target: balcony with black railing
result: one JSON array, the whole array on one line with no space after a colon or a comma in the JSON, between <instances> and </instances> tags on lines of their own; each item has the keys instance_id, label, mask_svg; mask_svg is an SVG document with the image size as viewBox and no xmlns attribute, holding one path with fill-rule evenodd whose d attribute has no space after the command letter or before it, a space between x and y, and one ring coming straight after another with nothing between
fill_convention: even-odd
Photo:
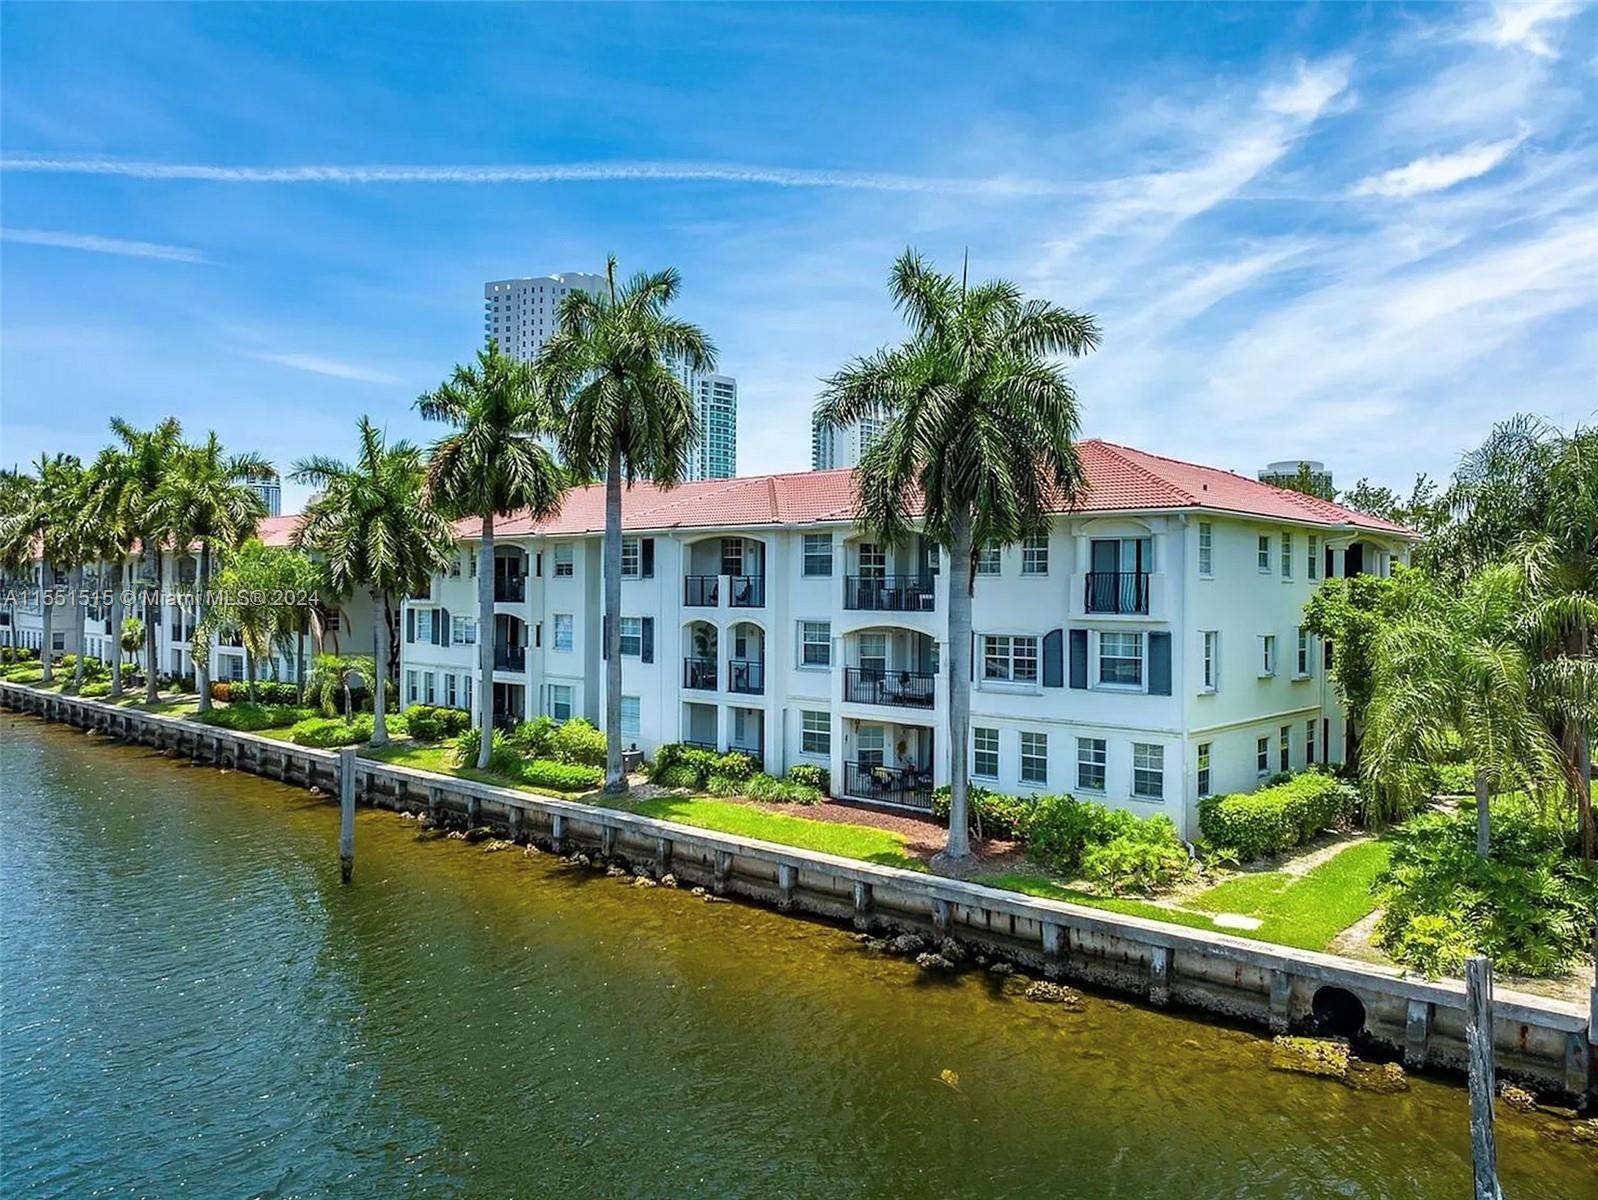
<instances>
[{"instance_id":1,"label":"balcony with black railing","mask_svg":"<svg viewBox=\"0 0 1598 1200\"><path fill-rule=\"evenodd\" d=\"M874 803L926 810L930 810L932 802L932 779L930 770L896 768L874 763L844 762L844 793L848 797Z\"/></svg>"},{"instance_id":2,"label":"balcony with black railing","mask_svg":"<svg viewBox=\"0 0 1598 1200\"><path fill-rule=\"evenodd\" d=\"M520 672L526 670L526 647L522 645L516 645L496 644L494 651L494 666L496 670Z\"/></svg>"},{"instance_id":3,"label":"balcony with black railing","mask_svg":"<svg viewBox=\"0 0 1598 1200\"><path fill-rule=\"evenodd\" d=\"M684 607L719 607L719 575L686 575L684 579Z\"/></svg>"},{"instance_id":4,"label":"balcony with black railing","mask_svg":"<svg viewBox=\"0 0 1598 1200\"><path fill-rule=\"evenodd\" d=\"M526 595L526 577L522 575L501 575L494 578L494 600L499 603L523 603Z\"/></svg>"},{"instance_id":5,"label":"balcony with black railing","mask_svg":"<svg viewBox=\"0 0 1598 1200\"><path fill-rule=\"evenodd\" d=\"M1147 614L1149 610L1149 572L1089 572L1085 577L1084 611L1091 614Z\"/></svg>"},{"instance_id":6,"label":"balcony with black railing","mask_svg":"<svg viewBox=\"0 0 1598 1200\"><path fill-rule=\"evenodd\" d=\"M937 676L931 673L902 670L850 667L845 669L844 698L845 702L927 709L934 708Z\"/></svg>"},{"instance_id":7,"label":"balcony with black railing","mask_svg":"<svg viewBox=\"0 0 1598 1200\"><path fill-rule=\"evenodd\" d=\"M866 611L916 612L931 612L935 606L935 594L932 577L923 575L851 575L845 577L844 607L849 610Z\"/></svg>"},{"instance_id":8,"label":"balcony with black railing","mask_svg":"<svg viewBox=\"0 0 1598 1200\"><path fill-rule=\"evenodd\" d=\"M690 657L684 659L684 689L716 691L718 687L717 678L717 664L715 658L702 658Z\"/></svg>"},{"instance_id":9,"label":"balcony with black railing","mask_svg":"<svg viewBox=\"0 0 1598 1200\"><path fill-rule=\"evenodd\" d=\"M742 608L765 607L765 577L761 575L732 575L728 577L730 607Z\"/></svg>"},{"instance_id":10,"label":"balcony with black railing","mask_svg":"<svg viewBox=\"0 0 1598 1200\"><path fill-rule=\"evenodd\" d=\"M759 695L764 693L764 661L735 659L729 662L728 690L734 693Z\"/></svg>"}]
</instances>

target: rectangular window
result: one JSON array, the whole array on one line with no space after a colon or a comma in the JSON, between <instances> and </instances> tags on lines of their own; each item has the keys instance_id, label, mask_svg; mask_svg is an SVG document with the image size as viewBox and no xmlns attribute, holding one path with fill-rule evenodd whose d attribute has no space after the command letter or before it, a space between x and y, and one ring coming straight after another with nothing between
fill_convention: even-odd
<instances>
[{"instance_id":1,"label":"rectangular window","mask_svg":"<svg viewBox=\"0 0 1598 1200\"><path fill-rule=\"evenodd\" d=\"M862 577L881 578L885 576L886 566L885 552L881 546L868 542L860 542L858 552L859 573Z\"/></svg>"},{"instance_id":2,"label":"rectangular window","mask_svg":"<svg viewBox=\"0 0 1598 1200\"><path fill-rule=\"evenodd\" d=\"M558 577L571 577L574 573L574 546L570 543L557 543L553 549L553 576Z\"/></svg>"},{"instance_id":3,"label":"rectangular window","mask_svg":"<svg viewBox=\"0 0 1598 1200\"><path fill-rule=\"evenodd\" d=\"M996 543L990 542L981 547L977 554L976 568L975 575L980 576L997 576L1001 574L1001 547Z\"/></svg>"},{"instance_id":4,"label":"rectangular window","mask_svg":"<svg viewBox=\"0 0 1598 1200\"><path fill-rule=\"evenodd\" d=\"M1114 686L1141 686L1143 679L1143 637L1142 633L1106 632L1099 635L1100 658L1099 683Z\"/></svg>"},{"instance_id":5,"label":"rectangular window","mask_svg":"<svg viewBox=\"0 0 1598 1200\"><path fill-rule=\"evenodd\" d=\"M1282 579L1291 579L1293 575L1292 563L1293 559L1293 535L1289 532L1283 532L1281 536L1281 554L1280 561Z\"/></svg>"},{"instance_id":6,"label":"rectangular window","mask_svg":"<svg viewBox=\"0 0 1598 1200\"><path fill-rule=\"evenodd\" d=\"M1078 737L1077 744L1078 779L1077 785L1079 790L1104 793L1106 786L1107 744L1106 739Z\"/></svg>"},{"instance_id":7,"label":"rectangular window","mask_svg":"<svg viewBox=\"0 0 1598 1200\"><path fill-rule=\"evenodd\" d=\"M1198 527L1198 570L1200 577L1207 578L1213 577L1213 525L1208 522L1199 522Z\"/></svg>"},{"instance_id":8,"label":"rectangular window","mask_svg":"<svg viewBox=\"0 0 1598 1200\"><path fill-rule=\"evenodd\" d=\"M861 633L859 640L859 667L863 673L870 672L880 676L886 673L887 635L883 633Z\"/></svg>"},{"instance_id":9,"label":"rectangular window","mask_svg":"<svg viewBox=\"0 0 1598 1200\"><path fill-rule=\"evenodd\" d=\"M1257 568L1260 573L1267 574L1271 573L1271 538L1267 535L1259 535L1257 541Z\"/></svg>"},{"instance_id":10,"label":"rectangular window","mask_svg":"<svg viewBox=\"0 0 1598 1200\"><path fill-rule=\"evenodd\" d=\"M1200 743L1197 748L1197 793L1199 797L1208 797L1211 793L1211 743Z\"/></svg>"},{"instance_id":11,"label":"rectangular window","mask_svg":"<svg viewBox=\"0 0 1598 1200\"><path fill-rule=\"evenodd\" d=\"M1048 783L1047 735L1043 733L1029 732L1022 732L1020 736L1020 778L1023 783L1044 785Z\"/></svg>"},{"instance_id":12,"label":"rectangular window","mask_svg":"<svg viewBox=\"0 0 1598 1200\"><path fill-rule=\"evenodd\" d=\"M569 685L552 683L549 687L549 715L558 722L563 722L571 719L573 711L573 688Z\"/></svg>"},{"instance_id":13,"label":"rectangular window","mask_svg":"<svg viewBox=\"0 0 1598 1200\"><path fill-rule=\"evenodd\" d=\"M1291 770L1291 726L1282 725L1279 732L1279 770L1285 772Z\"/></svg>"},{"instance_id":14,"label":"rectangular window","mask_svg":"<svg viewBox=\"0 0 1598 1200\"><path fill-rule=\"evenodd\" d=\"M884 765L885 735L883 727L879 725L861 725L858 730L857 740L858 752L857 760L861 766L875 767Z\"/></svg>"},{"instance_id":15,"label":"rectangular window","mask_svg":"<svg viewBox=\"0 0 1598 1200\"><path fill-rule=\"evenodd\" d=\"M1160 744L1133 743L1133 782L1132 793L1134 797L1150 800L1163 800L1163 762L1164 746Z\"/></svg>"},{"instance_id":16,"label":"rectangular window","mask_svg":"<svg viewBox=\"0 0 1598 1200\"><path fill-rule=\"evenodd\" d=\"M423 673L425 703L429 705L436 705L436 677L434 672L429 671Z\"/></svg>"},{"instance_id":17,"label":"rectangular window","mask_svg":"<svg viewBox=\"0 0 1598 1200\"><path fill-rule=\"evenodd\" d=\"M620 722L621 734L635 738L641 736L641 706L639 697L623 695L620 701Z\"/></svg>"},{"instance_id":18,"label":"rectangular window","mask_svg":"<svg viewBox=\"0 0 1598 1200\"><path fill-rule=\"evenodd\" d=\"M999 734L997 728L973 727L973 755L972 774L984 778L997 778L999 771Z\"/></svg>"},{"instance_id":19,"label":"rectangular window","mask_svg":"<svg viewBox=\"0 0 1598 1200\"><path fill-rule=\"evenodd\" d=\"M1316 763L1316 721L1312 719L1306 722L1305 731L1305 761L1307 767Z\"/></svg>"},{"instance_id":20,"label":"rectangular window","mask_svg":"<svg viewBox=\"0 0 1598 1200\"><path fill-rule=\"evenodd\" d=\"M636 657L641 655L642 643L642 619L638 617L630 617L622 616L620 620L620 653L626 657Z\"/></svg>"},{"instance_id":21,"label":"rectangular window","mask_svg":"<svg viewBox=\"0 0 1598 1200\"><path fill-rule=\"evenodd\" d=\"M830 622L822 621L803 621L801 625L801 656L800 661L802 666L819 667L829 666L831 645Z\"/></svg>"},{"instance_id":22,"label":"rectangular window","mask_svg":"<svg viewBox=\"0 0 1598 1200\"><path fill-rule=\"evenodd\" d=\"M450 564L449 575L453 578L458 578L462 573L461 559L462 555L458 553L451 557Z\"/></svg>"},{"instance_id":23,"label":"rectangular window","mask_svg":"<svg viewBox=\"0 0 1598 1200\"><path fill-rule=\"evenodd\" d=\"M553 618L553 649L557 651L572 651L574 643L574 621L573 614L563 613L554 613Z\"/></svg>"},{"instance_id":24,"label":"rectangular window","mask_svg":"<svg viewBox=\"0 0 1598 1200\"><path fill-rule=\"evenodd\" d=\"M802 723L800 751L805 754L823 756L830 756L830 714L824 711L804 710L801 714Z\"/></svg>"},{"instance_id":25,"label":"rectangular window","mask_svg":"<svg viewBox=\"0 0 1598 1200\"><path fill-rule=\"evenodd\" d=\"M451 708L458 707L457 675L448 672L445 676L445 705Z\"/></svg>"},{"instance_id":26,"label":"rectangular window","mask_svg":"<svg viewBox=\"0 0 1598 1200\"><path fill-rule=\"evenodd\" d=\"M420 608L415 610L415 630L417 643L431 643L433 639L433 624L436 610L429 608Z\"/></svg>"},{"instance_id":27,"label":"rectangular window","mask_svg":"<svg viewBox=\"0 0 1598 1200\"><path fill-rule=\"evenodd\" d=\"M1037 637L1031 636L985 635L983 639L984 658L983 665L983 679L993 681L1027 683L1034 683L1038 680Z\"/></svg>"},{"instance_id":28,"label":"rectangular window","mask_svg":"<svg viewBox=\"0 0 1598 1200\"><path fill-rule=\"evenodd\" d=\"M468 617L454 616L451 620L451 644L476 644L477 640L478 624L476 620Z\"/></svg>"},{"instance_id":29,"label":"rectangular window","mask_svg":"<svg viewBox=\"0 0 1598 1200\"><path fill-rule=\"evenodd\" d=\"M831 534L804 534L802 574L807 577L830 577L833 572L833 540Z\"/></svg>"},{"instance_id":30,"label":"rectangular window","mask_svg":"<svg viewBox=\"0 0 1598 1200\"><path fill-rule=\"evenodd\" d=\"M406 670L406 695L408 704L418 703L418 678L416 670Z\"/></svg>"},{"instance_id":31,"label":"rectangular window","mask_svg":"<svg viewBox=\"0 0 1598 1200\"><path fill-rule=\"evenodd\" d=\"M1209 692L1218 691L1219 668L1219 656L1218 651L1219 631L1203 631L1202 636L1202 690Z\"/></svg>"},{"instance_id":32,"label":"rectangular window","mask_svg":"<svg viewBox=\"0 0 1598 1200\"><path fill-rule=\"evenodd\" d=\"M736 577L744 575L744 543L742 538L722 538L721 543L721 574Z\"/></svg>"},{"instance_id":33,"label":"rectangular window","mask_svg":"<svg viewBox=\"0 0 1598 1200\"><path fill-rule=\"evenodd\" d=\"M1297 630L1297 674L1302 677L1307 677L1311 672L1311 656L1310 635L1307 629L1301 626Z\"/></svg>"},{"instance_id":34,"label":"rectangular window","mask_svg":"<svg viewBox=\"0 0 1598 1200\"><path fill-rule=\"evenodd\" d=\"M1264 635L1259 638L1260 650L1260 656L1259 673L1261 677L1271 677L1276 673L1276 635Z\"/></svg>"},{"instance_id":35,"label":"rectangular window","mask_svg":"<svg viewBox=\"0 0 1598 1200\"><path fill-rule=\"evenodd\" d=\"M621 546L621 574L623 578L636 578L640 576L641 568L640 542L638 538L623 538Z\"/></svg>"},{"instance_id":36,"label":"rectangular window","mask_svg":"<svg viewBox=\"0 0 1598 1200\"><path fill-rule=\"evenodd\" d=\"M1022 576L1047 576L1049 569L1049 540L1047 535L1027 537L1022 544Z\"/></svg>"},{"instance_id":37,"label":"rectangular window","mask_svg":"<svg viewBox=\"0 0 1598 1200\"><path fill-rule=\"evenodd\" d=\"M1309 534L1307 539L1308 545L1306 578L1310 580L1318 580L1320 571L1320 552L1318 535Z\"/></svg>"},{"instance_id":38,"label":"rectangular window","mask_svg":"<svg viewBox=\"0 0 1598 1200\"><path fill-rule=\"evenodd\" d=\"M1256 761L1257 773L1261 778L1270 775L1270 740L1268 736L1257 737L1256 750Z\"/></svg>"}]
</instances>

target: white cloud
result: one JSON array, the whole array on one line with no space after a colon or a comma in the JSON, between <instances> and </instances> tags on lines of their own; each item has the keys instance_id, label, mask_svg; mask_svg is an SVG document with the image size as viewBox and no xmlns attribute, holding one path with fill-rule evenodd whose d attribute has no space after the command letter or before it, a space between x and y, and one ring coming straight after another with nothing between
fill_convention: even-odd
<instances>
[{"instance_id":1,"label":"white cloud","mask_svg":"<svg viewBox=\"0 0 1598 1200\"><path fill-rule=\"evenodd\" d=\"M1469 30L1467 36L1471 39L1502 48L1517 48L1541 58L1556 58L1559 52L1550 38L1552 27L1563 25L1583 7L1578 0L1513 0L1509 3L1495 4L1489 14Z\"/></svg>"},{"instance_id":2,"label":"white cloud","mask_svg":"<svg viewBox=\"0 0 1598 1200\"><path fill-rule=\"evenodd\" d=\"M1497 168L1525 141L1525 131L1515 137L1472 144L1454 152L1417 158L1404 166L1367 177L1354 187L1354 194L1401 198L1443 190L1465 181L1479 177Z\"/></svg>"},{"instance_id":3,"label":"white cloud","mask_svg":"<svg viewBox=\"0 0 1598 1200\"><path fill-rule=\"evenodd\" d=\"M394 385L400 382L398 377L388 372L357 363L353 363L311 354L291 353L250 352L249 357L262 361L329 377L376 384Z\"/></svg>"},{"instance_id":4,"label":"white cloud","mask_svg":"<svg viewBox=\"0 0 1598 1200\"><path fill-rule=\"evenodd\" d=\"M1350 65L1349 60L1340 58L1314 63L1302 61L1297 65L1295 79L1266 86L1260 98L1270 112L1308 122L1317 119L1333 101L1343 96L1348 86Z\"/></svg>"},{"instance_id":5,"label":"white cloud","mask_svg":"<svg viewBox=\"0 0 1598 1200\"><path fill-rule=\"evenodd\" d=\"M200 264L208 261L204 253L197 249L179 246L58 231L6 228L0 230L0 240L19 243L165 261Z\"/></svg>"}]
</instances>

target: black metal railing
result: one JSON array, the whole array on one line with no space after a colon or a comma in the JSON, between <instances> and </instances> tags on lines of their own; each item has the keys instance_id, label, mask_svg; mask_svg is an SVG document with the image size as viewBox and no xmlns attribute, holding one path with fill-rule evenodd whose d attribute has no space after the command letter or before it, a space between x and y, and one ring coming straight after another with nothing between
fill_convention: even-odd
<instances>
[{"instance_id":1,"label":"black metal railing","mask_svg":"<svg viewBox=\"0 0 1598 1200\"><path fill-rule=\"evenodd\" d=\"M729 662L728 690L735 693L750 694L764 694L764 661L735 659Z\"/></svg>"},{"instance_id":2,"label":"black metal railing","mask_svg":"<svg viewBox=\"0 0 1598 1200\"><path fill-rule=\"evenodd\" d=\"M507 712L495 712L492 719L493 727L498 730L509 732L519 724L520 718L515 714ZM475 766L475 762L470 765Z\"/></svg>"},{"instance_id":3,"label":"black metal railing","mask_svg":"<svg viewBox=\"0 0 1598 1200\"><path fill-rule=\"evenodd\" d=\"M936 674L922 672L850 667L845 670L845 692L845 702L929 709L935 705Z\"/></svg>"},{"instance_id":4,"label":"black metal railing","mask_svg":"<svg viewBox=\"0 0 1598 1200\"><path fill-rule=\"evenodd\" d=\"M691 658L684 658L684 687L689 689L717 691L717 664L715 658Z\"/></svg>"},{"instance_id":5,"label":"black metal railing","mask_svg":"<svg viewBox=\"0 0 1598 1200\"><path fill-rule=\"evenodd\" d=\"M684 607L717 607L719 603L719 575L689 575L684 577Z\"/></svg>"},{"instance_id":6,"label":"black metal railing","mask_svg":"<svg viewBox=\"0 0 1598 1200\"><path fill-rule=\"evenodd\" d=\"M761 575L729 575L730 607L765 607L765 577Z\"/></svg>"},{"instance_id":7,"label":"black metal railing","mask_svg":"<svg viewBox=\"0 0 1598 1200\"><path fill-rule=\"evenodd\" d=\"M1085 611L1089 613L1134 614L1147 614L1149 610L1149 574L1145 572L1088 572L1085 582Z\"/></svg>"},{"instance_id":8,"label":"black metal railing","mask_svg":"<svg viewBox=\"0 0 1598 1200\"><path fill-rule=\"evenodd\" d=\"M681 743L684 746L707 751L713 753L719 753L718 748L714 742L710 742L684 738Z\"/></svg>"},{"instance_id":9,"label":"black metal railing","mask_svg":"<svg viewBox=\"0 0 1598 1200\"><path fill-rule=\"evenodd\" d=\"M935 608L933 582L929 575L851 575L845 577L844 608L850 610L910 612L930 612Z\"/></svg>"},{"instance_id":10,"label":"black metal railing","mask_svg":"<svg viewBox=\"0 0 1598 1200\"><path fill-rule=\"evenodd\" d=\"M519 671L525 670L526 662L526 647L519 645L509 645L497 644L494 649L494 665L496 670Z\"/></svg>"},{"instance_id":11,"label":"black metal railing","mask_svg":"<svg viewBox=\"0 0 1598 1200\"><path fill-rule=\"evenodd\" d=\"M520 603L524 601L526 592L525 576L517 575L501 575L494 578L494 598L496 602L507 603Z\"/></svg>"},{"instance_id":12,"label":"black metal railing","mask_svg":"<svg viewBox=\"0 0 1598 1200\"><path fill-rule=\"evenodd\" d=\"M932 798L932 780L930 770L910 770L869 763L845 762L844 794L850 797L871 802L930 810Z\"/></svg>"}]
</instances>

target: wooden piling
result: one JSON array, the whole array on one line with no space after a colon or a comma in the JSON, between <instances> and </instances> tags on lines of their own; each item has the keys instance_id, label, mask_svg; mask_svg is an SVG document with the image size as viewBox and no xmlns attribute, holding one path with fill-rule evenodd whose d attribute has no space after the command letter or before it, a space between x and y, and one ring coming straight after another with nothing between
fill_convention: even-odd
<instances>
[{"instance_id":1,"label":"wooden piling","mask_svg":"<svg viewBox=\"0 0 1598 1200\"><path fill-rule=\"evenodd\" d=\"M352 877L354 860L354 827L356 784L356 755L354 747L343 747L339 752L340 835L339 840L340 865L342 882L349 883Z\"/></svg>"},{"instance_id":2,"label":"wooden piling","mask_svg":"<svg viewBox=\"0 0 1598 1200\"><path fill-rule=\"evenodd\" d=\"M1473 956L1466 961L1466 1028L1469 1080L1470 1114L1475 1200L1504 1200L1497 1176L1494 1119L1495 1077L1493 1035L1494 1031L1491 962L1485 956Z\"/></svg>"}]
</instances>

